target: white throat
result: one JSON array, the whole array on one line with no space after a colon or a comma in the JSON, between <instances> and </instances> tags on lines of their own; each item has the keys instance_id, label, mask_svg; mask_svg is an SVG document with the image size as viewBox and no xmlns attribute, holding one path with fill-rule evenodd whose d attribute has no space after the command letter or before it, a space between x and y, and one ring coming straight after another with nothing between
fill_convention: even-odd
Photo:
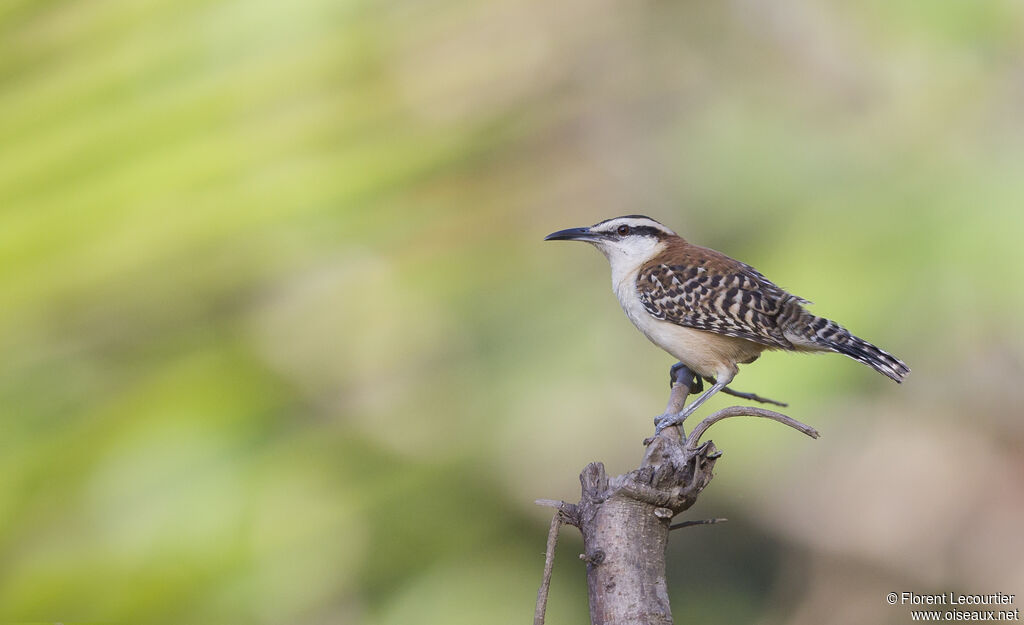
<instances>
[{"instance_id":1,"label":"white throat","mask_svg":"<svg viewBox=\"0 0 1024 625\"><path fill-rule=\"evenodd\" d=\"M656 241L645 245L624 245L620 243L600 243L595 245L607 258L610 265L613 289L617 292L626 287L635 288L634 281L641 267L664 250L666 246L665 242Z\"/></svg>"}]
</instances>

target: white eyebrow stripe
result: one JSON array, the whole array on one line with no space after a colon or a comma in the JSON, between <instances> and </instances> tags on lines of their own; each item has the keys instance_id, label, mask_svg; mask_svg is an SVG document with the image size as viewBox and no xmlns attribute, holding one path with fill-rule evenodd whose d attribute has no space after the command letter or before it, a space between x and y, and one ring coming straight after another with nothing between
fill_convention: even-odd
<instances>
[{"instance_id":1,"label":"white eyebrow stripe","mask_svg":"<svg viewBox=\"0 0 1024 625\"><path fill-rule=\"evenodd\" d=\"M616 217L597 223L590 229L599 232L612 232L621 225L625 225L636 228L640 228L645 227L657 230L667 235L675 235L676 233L666 227L653 219L645 217Z\"/></svg>"}]
</instances>

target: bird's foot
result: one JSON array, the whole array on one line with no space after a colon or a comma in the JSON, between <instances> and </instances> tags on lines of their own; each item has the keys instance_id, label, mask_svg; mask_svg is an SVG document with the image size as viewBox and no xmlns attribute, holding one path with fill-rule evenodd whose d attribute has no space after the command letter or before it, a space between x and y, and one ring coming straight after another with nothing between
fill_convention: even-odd
<instances>
[{"instance_id":1,"label":"bird's foot","mask_svg":"<svg viewBox=\"0 0 1024 625\"><path fill-rule=\"evenodd\" d=\"M660 435L666 428L681 425L689 415L691 411L685 409L677 413L665 413L654 418L655 430L655 436Z\"/></svg>"},{"instance_id":2,"label":"bird's foot","mask_svg":"<svg viewBox=\"0 0 1024 625\"><path fill-rule=\"evenodd\" d=\"M700 393L703 389L703 382L700 377L695 374L681 362L676 362L670 369L670 387L680 384L686 383L688 385L690 394L695 394Z\"/></svg>"}]
</instances>

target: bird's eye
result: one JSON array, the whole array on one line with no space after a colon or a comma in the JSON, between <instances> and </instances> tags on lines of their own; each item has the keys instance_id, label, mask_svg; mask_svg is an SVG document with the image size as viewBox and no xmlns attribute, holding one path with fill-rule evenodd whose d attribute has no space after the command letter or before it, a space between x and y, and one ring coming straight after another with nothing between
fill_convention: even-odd
<instances>
[{"instance_id":1,"label":"bird's eye","mask_svg":"<svg viewBox=\"0 0 1024 625\"><path fill-rule=\"evenodd\" d=\"M629 234L630 232L630 227L626 225L622 225L617 228L617 234L621 236L625 236Z\"/></svg>"}]
</instances>

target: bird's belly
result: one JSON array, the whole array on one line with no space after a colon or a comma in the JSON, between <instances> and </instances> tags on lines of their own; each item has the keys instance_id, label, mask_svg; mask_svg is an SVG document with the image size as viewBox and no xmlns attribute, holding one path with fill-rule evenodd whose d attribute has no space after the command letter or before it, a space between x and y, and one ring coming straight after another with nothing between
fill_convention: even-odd
<instances>
[{"instance_id":1,"label":"bird's belly","mask_svg":"<svg viewBox=\"0 0 1024 625\"><path fill-rule=\"evenodd\" d=\"M681 326L651 318L652 322L638 328L655 344L676 358L693 371L703 377L717 378L723 375L735 373L737 364L750 361L760 354L765 347L744 339L720 335L709 332Z\"/></svg>"},{"instance_id":2,"label":"bird's belly","mask_svg":"<svg viewBox=\"0 0 1024 625\"><path fill-rule=\"evenodd\" d=\"M649 314L637 296L618 298L628 318L653 343L670 354L700 376L714 378L735 373L737 363L748 362L757 357L766 347L742 338L726 336L683 326L657 319Z\"/></svg>"}]
</instances>

